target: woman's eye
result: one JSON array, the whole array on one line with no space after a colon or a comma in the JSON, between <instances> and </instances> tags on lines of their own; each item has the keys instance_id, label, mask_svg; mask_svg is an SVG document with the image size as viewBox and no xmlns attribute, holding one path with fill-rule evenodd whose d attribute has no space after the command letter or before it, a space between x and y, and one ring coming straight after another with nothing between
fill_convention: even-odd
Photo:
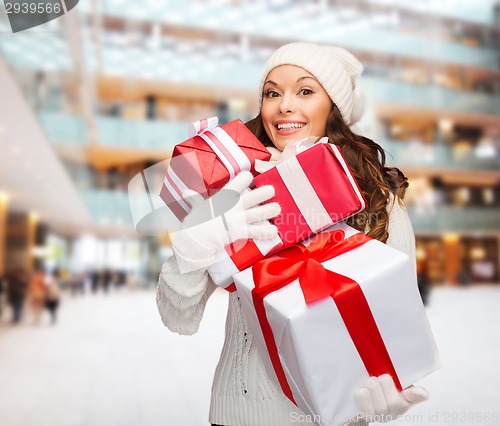
<instances>
[{"instance_id":1,"label":"woman's eye","mask_svg":"<svg viewBox=\"0 0 500 426\"><path fill-rule=\"evenodd\" d=\"M269 91L265 92L265 97L271 98L274 97L278 97L279 95L276 91L272 90L267 90Z\"/></svg>"},{"instance_id":2,"label":"woman's eye","mask_svg":"<svg viewBox=\"0 0 500 426\"><path fill-rule=\"evenodd\" d=\"M308 89L304 88L306 89L301 89L299 93L301 93L303 95L310 95L314 93L311 89Z\"/></svg>"}]
</instances>

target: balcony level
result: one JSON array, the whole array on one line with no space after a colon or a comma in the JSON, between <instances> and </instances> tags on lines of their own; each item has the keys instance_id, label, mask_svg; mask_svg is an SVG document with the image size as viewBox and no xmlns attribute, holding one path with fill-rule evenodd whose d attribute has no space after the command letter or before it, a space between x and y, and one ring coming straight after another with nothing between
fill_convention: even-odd
<instances>
[{"instance_id":1,"label":"balcony level","mask_svg":"<svg viewBox=\"0 0 500 426\"><path fill-rule=\"evenodd\" d=\"M187 138L188 122L172 122L157 120L127 120L119 118L99 116L97 120L97 125L100 145L105 148L146 149L164 151L166 156L170 153L175 145ZM450 146L435 144L418 144L399 141L382 140L381 143L388 155L388 163L413 167L437 167L445 169L466 170L500 170L499 152L485 152L480 149L472 150L470 155L458 157ZM88 136L83 118L77 115L59 112L44 111L39 113L40 122L49 140L56 145L83 147L88 143Z\"/></svg>"},{"instance_id":2,"label":"balcony level","mask_svg":"<svg viewBox=\"0 0 500 426\"><path fill-rule=\"evenodd\" d=\"M186 23L173 35L166 35L154 41L148 32L135 38L129 36L125 26L121 31L102 31L102 42L97 52L89 31L84 33L85 49L85 70L92 74L98 72L104 75L117 75L165 78L173 71L170 65L174 64L177 70L188 74L194 70L207 68L207 63L216 62L210 68L217 70L235 62L244 69L248 67L252 74L258 78L264 62L276 47L289 41L298 40L343 46L360 56L402 58L439 64L445 64L468 68L483 69L492 73L498 73L499 54L496 48L473 46L406 33L383 26L370 26L371 18L364 18L359 22L354 19L350 27L341 30L326 16L321 16L309 22L299 15L297 24L284 27L261 23L266 19L262 18L250 24L250 28L246 31L244 25L229 20L221 26L210 26L206 17L197 17L195 22ZM0 48L11 66L19 68L34 68L46 70L68 71L73 68L68 41L62 32L26 33L21 37L0 39ZM179 23L166 21L165 31L179 27ZM0 30L7 31L8 27L0 25ZM288 28L294 28L293 35ZM198 30L205 30L200 36ZM166 19L174 19L169 14Z\"/></svg>"},{"instance_id":3,"label":"balcony level","mask_svg":"<svg viewBox=\"0 0 500 426\"><path fill-rule=\"evenodd\" d=\"M443 205L424 209L425 208L414 206L407 206L411 221L415 232L427 233L440 232L461 232L488 231L500 229L500 218L498 206L486 207L462 207L456 206Z\"/></svg>"},{"instance_id":4,"label":"balcony level","mask_svg":"<svg viewBox=\"0 0 500 426\"><path fill-rule=\"evenodd\" d=\"M478 170L485 171L500 172L500 153L494 146L479 146L472 148L467 152L458 152L449 146L440 144L425 144L413 142L388 140L384 140L380 142L386 153L387 164L393 164L406 169L420 169L439 170L434 174L440 174L447 171L449 172Z\"/></svg>"},{"instance_id":5,"label":"balcony level","mask_svg":"<svg viewBox=\"0 0 500 426\"><path fill-rule=\"evenodd\" d=\"M366 76L362 77L361 84L366 93L368 99L375 104L391 104L416 108L427 110L444 110L451 112L492 115L500 115L500 96L482 93L458 90L453 90L435 86L411 84L385 78Z\"/></svg>"},{"instance_id":6,"label":"balcony level","mask_svg":"<svg viewBox=\"0 0 500 426\"><path fill-rule=\"evenodd\" d=\"M431 2L427 0L398 0L397 2L390 0L361 0L355 3L365 4L385 8L391 8L403 12L411 12L430 17L434 19L445 19L450 21L454 20L459 21L464 24L474 24L484 26L493 26L495 21L494 0L484 0L473 2L469 0L458 0L435 2Z\"/></svg>"},{"instance_id":7,"label":"balcony level","mask_svg":"<svg viewBox=\"0 0 500 426\"><path fill-rule=\"evenodd\" d=\"M133 28L142 34L140 38L146 45L151 38L151 44L169 44L169 39L152 41L149 28L153 25L160 27L161 33L181 36L190 33L192 38L198 37L203 51L209 52L212 43L206 41L223 37L240 41L242 54L246 56L254 54L251 47L267 45L275 47L288 41L299 40L338 45L357 51L418 58L426 60L489 68L497 68L498 53L492 48L471 47L444 36L434 37L426 32L408 31L398 14L399 7L377 7L376 2L369 8L349 4L321 7L320 2L305 4L301 2L283 2L282 6L273 7L264 2L242 2L236 6L228 2L192 2L179 0L163 5L157 2L145 1L139 7L116 0L105 2L101 10L103 17L103 42L107 39L107 30L119 28L126 35L129 17L133 15L137 25ZM468 16L480 15L485 29L494 28L493 7L481 7L475 2L473 7L456 7L463 11L473 9ZM439 20L425 16L421 23L430 29L433 25L440 27ZM82 10L91 13L90 6L82 5ZM427 6L427 12L432 12L435 8ZM448 30L453 36L456 27ZM443 10L436 11L436 19ZM451 8L448 3L442 9Z\"/></svg>"},{"instance_id":8,"label":"balcony level","mask_svg":"<svg viewBox=\"0 0 500 426\"><path fill-rule=\"evenodd\" d=\"M498 212L498 207L463 207L443 205L425 209L415 206L407 206L415 233L452 232L489 231L493 229L500 229L500 216ZM133 225L130 209L128 193L124 191L89 189L80 191L81 195L91 212L96 223L102 226L117 225L132 227Z\"/></svg>"}]
</instances>

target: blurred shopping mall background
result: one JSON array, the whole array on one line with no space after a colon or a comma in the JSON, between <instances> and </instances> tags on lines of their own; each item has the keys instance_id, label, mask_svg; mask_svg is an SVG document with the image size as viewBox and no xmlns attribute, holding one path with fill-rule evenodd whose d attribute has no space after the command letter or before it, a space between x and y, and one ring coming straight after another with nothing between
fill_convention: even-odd
<instances>
[{"instance_id":1,"label":"blurred shopping mall background","mask_svg":"<svg viewBox=\"0 0 500 426\"><path fill-rule=\"evenodd\" d=\"M387 150L389 163L403 169L411 184L405 198L417 238L417 262L420 279L434 289L497 288L499 281L500 243L500 0L170 0L166 1L84 0L62 17L35 28L12 34L4 7L0 5L0 278L16 269L31 274L39 265L49 272L58 271L63 295L123 287L153 291L162 262L170 253L168 236L163 232L138 234L129 204L128 185L133 177L157 164L161 174L175 144L186 139L188 124L193 120L217 115L221 123L237 118L248 120L257 114L257 86L263 64L274 49L287 41L302 40L339 45L353 51L366 66L361 82L370 106L359 128ZM3 326L10 318L5 286L1 294Z\"/></svg>"}]
</instances>

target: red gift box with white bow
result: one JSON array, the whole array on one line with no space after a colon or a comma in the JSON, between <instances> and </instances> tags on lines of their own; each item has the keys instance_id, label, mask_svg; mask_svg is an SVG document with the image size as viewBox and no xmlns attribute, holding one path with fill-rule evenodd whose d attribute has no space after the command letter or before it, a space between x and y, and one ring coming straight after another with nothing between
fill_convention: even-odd
<instances>
[{"instance_id":1,"label":"red gift box with white bow","mask_svg":"<svg viewBox=\"0 0 500 426\"><path fill-rule=\"evenodd\" d=\"M271 221L277 226L279 235L285 246L298 242L324 229L361 211L365 208L365 201L358 186L337 146L329 143L327 138L323 138L314 143L317 138L312 137L304 140L294 146L299 150L297 155L291 156L277 165L256 176L254 180L256 187L272 184L275 189L275 196L267 202L278 202L281 207L281 213ZM262 162L256 165L257 171L262 171Z\"/></svg>"},{"instance_id":2,"label":"red gift box with white bow","mask_svg":"<svg viewBox=\"0 0 500 426\"><path fill-rule=\"evenodd\" d=\"M272 155L244 124L241 120L235 120L218 127L218 117L212 117L192 123L188 130L189 139L175 146L172 155L160 193L160 197L179 220L183 220L192 208L182 195L187 189L193 190L205 197L210 196L220 189L231 179L242 171L250 171L255 175L254 163L256 159L267 161Z\"/></svg>"},{"instance_id":3,"label":"red gift box with white bow","mask_svg":"<svg viewBox=\"0 0 500 426\"><path fill-rule=\"evenodd\" d=\"M299 244L293 245L233 276L244 312L268 375L287 397L320 425L338 426L357 415L353 392L362 387L368 377L389 373L399 389L407 387L440 367L439 356L418 290L415 273L408 255L368 237L341 222Z\"/></svg>"},{"instance_id":4,"label":"red gift box with white bow","mask_svg":"<svg viewBox=\"0 0 500 426\"><path fill-rule=\"evenodd\" d=\"M245 246L236 250L230 246L216 254L215 262L207 270L216 284L230 291L235 289L232 276L238 272L252 265L257 261L291 244L296 243L321 230L353 215L365 208L365 202L360 190L339 150L335 145L329 144L326 137L317 142L317 137L310 137L294 144L288 145L283 152L279 162L266 162L257 160L255 164L256 172L263 172L254 178L255 186L272 185L275 189L275 196L267 202L279 202L282 212L275 218L271 220L278 228L278 237L271 241L255 241L249 240Z\"/></svg>"}]
</instances>

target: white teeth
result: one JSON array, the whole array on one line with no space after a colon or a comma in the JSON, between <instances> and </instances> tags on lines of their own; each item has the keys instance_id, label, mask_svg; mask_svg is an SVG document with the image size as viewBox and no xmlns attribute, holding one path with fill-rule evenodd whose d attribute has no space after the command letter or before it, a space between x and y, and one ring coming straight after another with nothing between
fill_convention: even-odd
<instances>
[{"instance_id":1,"label":"white teeth","mask_svg":"<svg viewBox=\"0 0 500 426\"><path fill-rule=\"evenodd\" d=\"M282 123L277 125L278 130L285 130L301 128L305 126L305 124L303 123Z\"/></svg>"}]
</instances>

